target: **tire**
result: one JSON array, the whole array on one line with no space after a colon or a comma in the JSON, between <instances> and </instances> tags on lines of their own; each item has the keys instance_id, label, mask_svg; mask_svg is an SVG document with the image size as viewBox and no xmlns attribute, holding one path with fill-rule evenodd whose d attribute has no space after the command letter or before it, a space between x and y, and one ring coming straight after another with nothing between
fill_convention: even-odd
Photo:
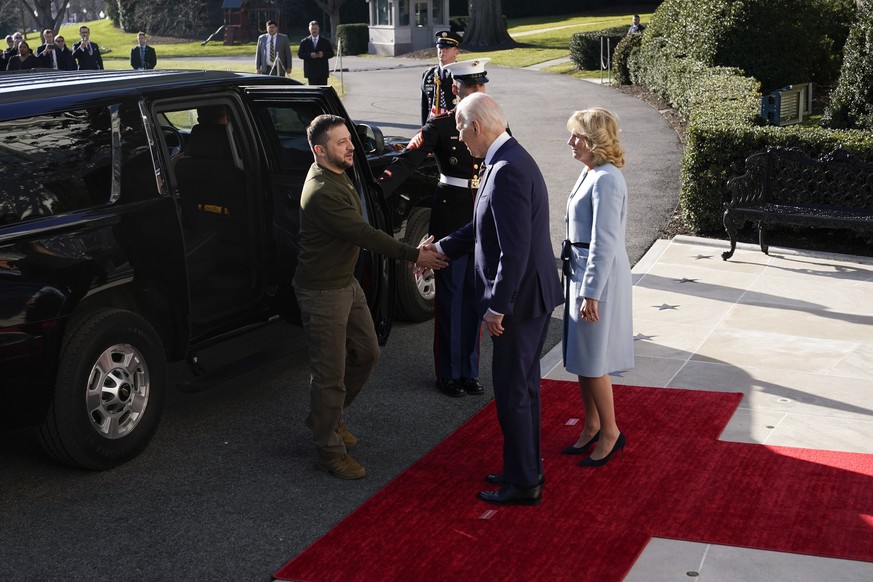
<instances>
[{"instance_id":1,"label":"tire","mask_svg":"<svg viewBox=\"0 0 873 582\"><path fill-rule=\"evenodd\" d=\"M103 309L84 314L72 320L63 341L55 389L46 418L39 430L40 442L47 453L61 463L86 469L101 470L116 466L134 457L144 449L156 431L161 414L166 388L166 359L160 338L151 325L142 317L132 312L119 309Z\"/></svg>"},{"instance_id":2,"label":"tire","mask_svg":"<svg viewBox=\"0 0 873 582\"><path fill-rule=\"evenodd\" d=\"M405 260L398 260L396 264L397 303L399 308L397 314L400 319L413 322L421 322L434 318L435 278L432 271L423 276L415 276L413 270ZM417 208L411 213L406 226L405 237L401 240L413 246L418 246L428 235L430 216L430 208Z\"/></svg>"}]
</instances>

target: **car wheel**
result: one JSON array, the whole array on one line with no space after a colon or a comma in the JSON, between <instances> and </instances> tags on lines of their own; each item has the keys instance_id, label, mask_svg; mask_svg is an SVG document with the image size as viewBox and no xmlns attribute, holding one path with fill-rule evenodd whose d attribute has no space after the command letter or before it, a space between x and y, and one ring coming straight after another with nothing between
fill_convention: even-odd
<instances>
[{"instance_id":1,"label":"car wheel","mask_svg":"<svg viewBox=\"0 0 873 582\"><path fill-rule=\"evenodd\" d=\"M39 431L40 441L47 453L62 463L94 470L107 469L129 460L144 449L157 429L164 398L166 382L166 360L160 337L146 320L137 314L119 309L104 309L85 314L71 321L63 342L55 389L46 418Z\"/></svg>"},{"instance_id":2,"label":"car wheel","mask_svg":"<svg viewBox=\"0 0 873 582\"><path fill-rule=\"evenodd\" d=\"M401 260L396 263L397 296L399 309L398 317L406 321L419 322L430 319L434 316L435 278L434 273L430 271L424 275L416 276L407 261ZM413 211L408 219L405 234L403 241L413 246L418 246L428 235L430 216L430 208L418 208Z\"/></svg>"}]
</instances>

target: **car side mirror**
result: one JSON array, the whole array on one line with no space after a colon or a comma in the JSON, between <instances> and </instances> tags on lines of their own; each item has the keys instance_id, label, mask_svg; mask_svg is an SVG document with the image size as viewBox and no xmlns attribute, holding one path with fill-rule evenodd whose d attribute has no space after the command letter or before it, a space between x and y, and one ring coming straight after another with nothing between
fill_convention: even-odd
<instances>
[{"instance_id":1,"label":"car side mirror","mask_svg":"<svg viewBox=\"0 0 873 582\"><path fill-rule=\"evenodd\" d=\"M367 154L372 154L381 155L385 149L383 134L379 128L374 126L370 126L365 124L360 124L356 126L357 132Z\"/></svg>"}]
</instances>

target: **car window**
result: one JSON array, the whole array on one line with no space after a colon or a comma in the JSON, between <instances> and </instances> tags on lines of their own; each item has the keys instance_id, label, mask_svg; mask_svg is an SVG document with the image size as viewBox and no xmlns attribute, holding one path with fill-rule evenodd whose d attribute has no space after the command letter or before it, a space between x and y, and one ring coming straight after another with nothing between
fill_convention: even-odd
<instances>
[{"instance_id":1,"label":"car window","mask_svg":"<svg viewBox=\"0 0 873 582\"><path fill-rule=\"evenodd\" d=\"M309 146L306 134L306 130L312 120L323 112L322 106L314 103L284 103L280 106L271 106L263 107L260 112L265 129L265 140L273 142L273 150L277 152L280 172L291 172L308 171L313 161L313 155Z\"/></svg>"},{"instance_id":2,"label":"car window","mask_svg":"<svg viewBox=\"0 0 873 582\"><path fill-rule=\"evenodd\" d=\"M111 116L108 108L100 107L75 111L36 116L0 122L0 203L0 224L14 223L56 214L76 211L107 204L112 194L112 145Z\"/></svg>"},{"instance_id":3,"label":"car window","mask_svg":"<svg viewBox=\"0 0 873 582\"><path fill-rule=\"evenodd\" d=\"M239 170L244 170L243 147L237 129L240 125L235 118L235 109L228 104L220 103L212 103L160 111L156 116L165 142L174 165L179 159L191 156L192 142L195 156L200 152L207 157L225 157Z\"/></svg>"},{"instance_id":4,"label":"car window","mask_svg":"<svg viewBox=\"0 0 873 582\"><path fill-rule=\"evenodd\" d=\"M123 201L143 200L158 197L160 188L156 178L156 172L143 121L142 116L136 103L123 103L118 109L118 118L120 122L121 152L121 196Z\"/></svg>"}]
</instances>

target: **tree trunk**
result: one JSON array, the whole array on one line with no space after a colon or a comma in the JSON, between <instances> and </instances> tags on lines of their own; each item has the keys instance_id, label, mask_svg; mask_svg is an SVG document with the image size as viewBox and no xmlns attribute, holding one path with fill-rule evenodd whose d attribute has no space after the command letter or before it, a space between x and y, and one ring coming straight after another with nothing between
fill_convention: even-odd
<instances>
[{"instance_id":1,"label":"tree trunk","mask_svg":"<svg viewBox=\"0 0 873 582\"><path fill-rule=\"evenodd\" d=\"M21 0L22 11L35 23L40 39L43 30L50 29L56 32L63 21L64 21L67 8L67 3L63 2L56 15L52 13L52 0L33 0L31 3L26 0ZM31 47L34 52L36 47ZM34 16L35 11L38 16Z\"/></svg>"},{"instance_id":2,"label":"tree trunk","mask_svg":"<svg viewBox=\"0 0 873 582\"><path fill-rule=\"evenodd\" d=\"M336 27L340 24L340 9L346 0L314 0L317 6L328 15L331 23L321 23L322 33L329 38L335 38Z\"/></svg>"},{"instance_id":3,"label":"tree trunk","mask_svg":"<svg viewBox=\"0 0 873 582\"><path fill-rule=\"evenodd\" d=\"M471 51L484 51L511 48L517 45L508 33L502 13L502 5L501 0L469 0L469 16L466 30L463 37L462 48Z\"/></svg>"}]
</instances>

